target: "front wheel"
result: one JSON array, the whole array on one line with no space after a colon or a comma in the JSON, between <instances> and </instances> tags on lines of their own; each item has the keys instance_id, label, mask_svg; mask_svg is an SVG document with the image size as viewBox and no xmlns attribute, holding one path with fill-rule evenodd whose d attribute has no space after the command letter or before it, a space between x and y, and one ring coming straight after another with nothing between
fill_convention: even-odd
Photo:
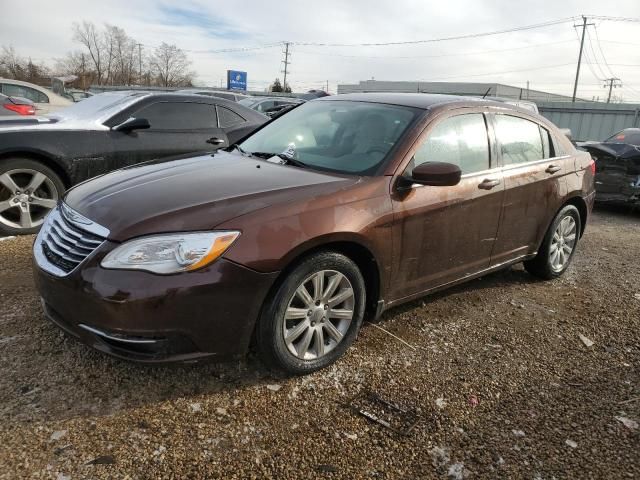
<instances>
[{"instance_id":1,"label":"front wheel","mask_svg":"<svg viewBox=\"0 0 640 480\"><path fill-rule=\"evenodd\" d=\"M339 359L355 339L363 318L365 303L365 287L362 275L355 263L345 256L336 252L321 252L306 258L290 271L279 286L273 297L267 300L256 329L256 341L259 355L267 366L293 374L307 374L327 366Z\"/></svg>"},{"instance_id":2,"label":"front wheel","mask_svg":"<svg viewBox=\"0 0 640 480\"><path fill-rule=\"evenodd\" d=\"M552 279L558 277L564 273L570 264L576 249L582 227L580 215L578 209L572 205L567 205L558 213L546 234L536 257L531 260L524 262L525 269L533 275L545 279Z\"/></svg>"},{"instance_id":3,"label":"front wheel","mask_svg":"<svg viewBox=\"0 0 640 480\"><path fill-rule=\"evenodd\" d=\"M16 158L0 161L0 235L15 235L28 234L37 232L43 223L45 217L63 195L65 189L61 180L55 172L41 163L33 160Z\"/></svg>"}]
</instances>

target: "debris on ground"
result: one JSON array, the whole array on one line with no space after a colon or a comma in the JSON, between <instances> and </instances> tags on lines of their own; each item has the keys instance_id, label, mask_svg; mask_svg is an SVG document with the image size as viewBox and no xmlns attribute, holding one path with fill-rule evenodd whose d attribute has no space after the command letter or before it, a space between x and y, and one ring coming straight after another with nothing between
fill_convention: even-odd
<instances>
[{"instance_id":1,"label":"debris on ground","mask_svg":"<svg viewBox=\"0 0 640 480\"><path fill-rule=\"evenodd\" d=\"M638 429L639 423L634 420L621 416L617 416L614 418L623 424L623 425L629 429L633 430Z\"/></svg>"},{"instance_id":2,"label":"debris on ground","mask_svg":"<svg viewBox=\"0 0 640 480\"><path fill-rule=\"evenodd\" d=\"M368 391L363 391L346 402L345 406L357 414L394 432L404 436L409 435L419 422L419 416L414 410L410 410L403 408L396 404L382 398L376 393Z\"/></svg>"},{"instance_id":3,"label":"debris on ground","mask_svg":"<svg viewBox=\"0 0 640 480\"><path fill-rule=\"evenodd\" d=\"M64 437L67 433L67 430L57 430L59 431L54 431L50 437L51 442L52 441L56 441L59 440Z\"/></svg>"},{"instance_id":4,"label":"debris on ground","mask_svg":"<svg viewBox=\"0 0 640 480\"><path fill-rule=\"evenodd\" d=\"M111 465L116 463L115 459L113 456L109 455L104 455L106 456L100 456L86 463L85 465Z\"/></svg>"},{"instance_id":5,"label":"debris on ground","mask_svg":"<svg viewBox=\"0 0 640 480\"><path fill-rule=\"evenodd\" d=\"M576 449L578 445L575 441L568 439L566 441L565 439L565 444L570 447Z\"/></svg>"},{"instance_id":6,"label":"debris on ground","mask_svg":"<svg viewBox=\"0 0 640 480\"><path fill-rule=\"evenodd\" d=\"M279 390L283 387L281 385L277 384L268 384L266 388L274 392L280 391Z\"/></svg>"},{"instance_id":7,"label":"debris on ground","mask_svg":"<svg viewBox=\"0 0 640 480\"><path fill-rule=\"evenodd\" d=\"M579 337L583 344L588 348L594 345L594 342L585 336L581 334L579 334Z\"/></svg>"}]
</instances>

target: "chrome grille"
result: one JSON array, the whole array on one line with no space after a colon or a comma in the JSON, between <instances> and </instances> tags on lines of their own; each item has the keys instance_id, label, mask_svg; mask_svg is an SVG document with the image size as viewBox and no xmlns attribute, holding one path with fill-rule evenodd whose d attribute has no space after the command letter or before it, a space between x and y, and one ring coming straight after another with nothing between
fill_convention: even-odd
<instances>
[{"instance_id":1,"label":"chrome grille","mask_svg":"<svg viewBox=\"0 0 640 480\"><path fill-rule=\"evenodd\" d=\"M47 216L34 245L34 251L37 263L45 270L57 276L63 276L71 272L104 242L109 232L105 229L75 212L62 203Z\"/></svg>"}]
</instances>

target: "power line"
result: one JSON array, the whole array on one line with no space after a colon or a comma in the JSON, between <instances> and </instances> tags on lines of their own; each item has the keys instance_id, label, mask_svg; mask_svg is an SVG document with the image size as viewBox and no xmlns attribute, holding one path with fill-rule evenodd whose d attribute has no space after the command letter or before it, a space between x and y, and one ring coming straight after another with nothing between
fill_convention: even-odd
<instances>
[{"instance_id":1,"label":"power line","mask_svg":"<svg viewBox=\"0 0 640 480\"><path fill-rule=\"evenodd\" d=\"M596 37L596 42L599 50L601 54L603 60L608 70L610 75L615 78L615 75L609 65L604 54L599 37L598 33L597 26L594 26L594 30Z\"/></svg>"},{"instance_id":2,"label":"power line","mask_svg":"<svg viewBox=\"0 0 640 480\"><path fill-rule=\"evenodd\" d=\"M455 78L475 77L497 75L501 75L511 73L516 73L520 72L540 70L552 68L556 68L560 67L573 65L573 63L562 63L564 64L559 64L536 67L514 70L495 72L490 72L478 74L467 74L451 76L441 77L429 80L420 80L423 81L436 81Z\"/></svg>"},{"instance_id":3,"label":"power line","mask_svg":"<svg viewBox=\"0 0 640 480\"><path fill-rule=\"evenodd\" d=\"M575 40L564 40L560 41L550 42L503 49L490 50L470 52L464 52L447 54L427 55L400 56L392 55L380 56L358 55L343 55L330 52L315 52L297 49L296 52L311 55L328 56L332 57L351 58L376 59L405 59L428 58L439 58L461 56L471 56L520 50L560 44L572 43Z\"/></svg>"},{"instance_id":4,"label":"power line","mask_svg":"<svg viewBox=\"0 0 640 480\"><path fill-rule=\"evenodd\" d=\"M491 36L502 34L529 30L557 25L578 19L574 16L540 23L507 29L487 32L463 35L437 38L421 40L400 41L390 42L360 43L346 43L302 42L291 42L296 45L303 46L338 47L364 47L381 46L404 45L431 43Z\"/></svg>"},{"instance_id":5,"label":"power line","mask_svg":"<svg viewBox=\"0 0 640 480\"><path fill-rule=\"evenodd\" d=\"M599 62L598 59L595 49L594 49L590 33L588 27L587 30L587 37L589 44L590 50L593 56L593 62L596 66L601 74L603 79L606 79L608 75L602 68L602 67Z\"/></svg>"}]
</instances>

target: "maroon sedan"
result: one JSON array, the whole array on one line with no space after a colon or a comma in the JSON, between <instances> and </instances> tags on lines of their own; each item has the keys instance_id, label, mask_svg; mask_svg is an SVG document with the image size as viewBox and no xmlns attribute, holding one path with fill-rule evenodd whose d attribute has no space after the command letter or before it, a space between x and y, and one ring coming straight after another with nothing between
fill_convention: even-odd
<instances>
[{"instance_id":1,"label":"maroon sedan","mask_svg":"<svg viewBox=\"0 0 640 480\"><path fill-rule=\"evenodd\" d=\"M328 97L308 102L260 128L239 144L213 154L148 163L114 172L74 187L47 219L34 245L36 279L47 317L64 330L105 353L141 361L193 361L205 357L244 354L252 344L268 365L294 373L307 373L328 365L340 357L355 339L363 320L378 317L385 309L522 261L530 273L549 280L567 270L592 209L594 165L588 153L578 151L554 125L534 113L504 104L457 97L417 94L355 94Z\"/></svg>"}]
</instances>

